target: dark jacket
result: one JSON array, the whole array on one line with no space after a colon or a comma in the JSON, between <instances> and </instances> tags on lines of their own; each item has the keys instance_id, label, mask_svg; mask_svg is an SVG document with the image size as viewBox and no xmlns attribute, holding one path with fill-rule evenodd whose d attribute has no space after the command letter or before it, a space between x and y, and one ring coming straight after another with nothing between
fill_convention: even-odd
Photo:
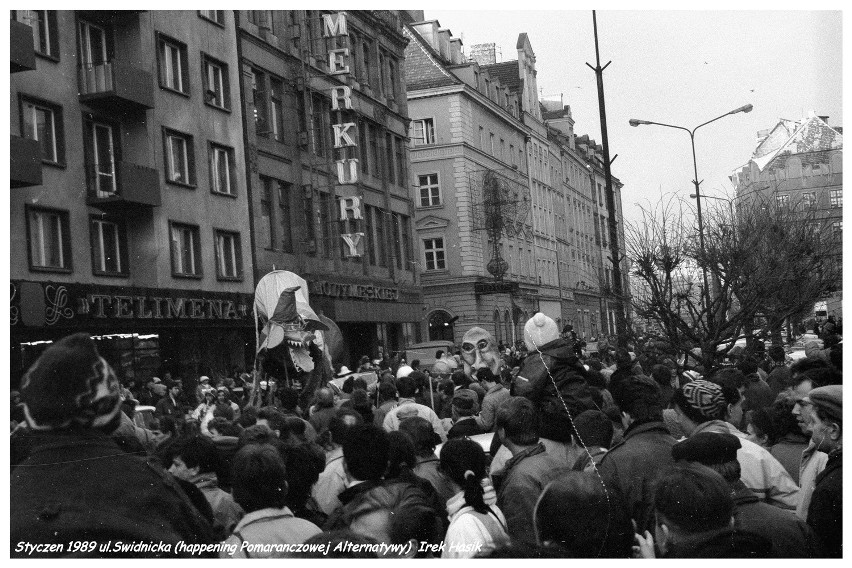
<instances>
[{"instance_id":1,"label":"dark jacket","mask_svg":"<svg viewBox=\"0 0 852 568\"><path fill-rule=\"evenodd\" d=\"M681 542L671 548L666 555L666 558L772 558L772 543L762 536L735 529L726 528L693 537Z\"/></svg>"},{"instance_id":2,"label":"dark jacket","mask_svg":"<svg viewBox=\"0 0 852 568\"><path fill-rule=\"evenodd\" d=\"M637 524L637 532L642 535L645 530L654 531L653 499L654 495L654 485L661 472L673 463L671 448L676 442L662 421L653 421L640 424L634 422L625 432L623 441L612 448L601 459L599 470L608 487L619 494L628 508L628 514Z\"/></svg>"},{"instance_id":3,"label":"dark jacket","mask_svg":"<svg viewBox=\"0 0 852 568\"><path fill-rule=\"evenodd\" d=\"M774 558L816 558L824 556L812 529L803 521L789 512L759 500L757 496L739 480L734 486L732 494L735 506L735 528L762 536L772 543Z\"/></svg>"},{"instance_id":4,"label":"dark jacket","mask_svg":"<svg viewBox=\"0 0 852 568\"><path fill-rule=\"evenodd\" d=\"M816 478L816 486L813 493L808 513L807 522L821 539L826 551L826 556L830 558L842 558L842 523L843 503L842 480L842 451L838 449L830 453L825 468Z\"/></svg>"},{"instance_id":5,"label":"dark jacket","mask_svg":"<svg viewBox=\"0 0 852 568\"><path fill-rule=\"evenodd\" d=\"M155 404L155 415L158 417L165 416L178 417L182 414L181 409L181 402L178 400L173 402L171 396L168 394Z\"/></svg>"},{"instance_id":6,"label":"dark jacket","mask_svg":"<svg viewBox=\"0 0 852 568\"><path fill-rule=\"evenodd\" d=\"M189 543L214 543L216 537L210 524L204 519L172 477L151 459L124 453L111 437L92 430L81 432L56 433L33 449L29 457L12 471L10 491L11 509L11 540L12 556L23 556L24 552L16 550L16 543L65 544L66 551L32 555L43 557L56 557L72 555L67 548L70 541L96 541L100 544L120 540L126 542L139 541L171 544L171 550L156 552L149 551L127 552L98 549L75 554L90 557L174 557L175 546L180 540Z\"/></svg>"},{"instance_id":7,"label":"dark jacket","mask_svg":"<svg viewBox=\"0 0 852 568\"><path fill-rule=\"evenodd\" d=\"M541 437L562 442L570 442L571 423L566 410L574 416L586 410L596 408L585 378L585 370L572 350L568 341L559 338L540 347L540 353L534 350L526 357L513 385L515 396L523 396L535 403L541 414Z\"/></svg>"},{"instance_id":8,"label":"dark jacket","mask_svg":"<svg viewBox=\"0 0 852 568\"><path fill-rule=\"evenodd\" d=\"M508 533L512 540L536 544L533 514L535 505L545 486L557 476L570 469L570 464L566 464L547 452L543 444L539 443L512 457L505 465L503 470L492 474L494 485L497 490L497 503L506 518Z\"/></svg>"},{"instance_id":9,"label":"dark jacket","mask_svg":"<svg viewBox=\"0 0 852 568\"><path fill-rule=\"evenodd\" d=\"M485 433L476 421L474 417L467 417L455 422L447 434L447 439L460 438L467 436L473 436L479 434Z\"/></svg>"},{"instance_id":10,"label":"dark jacket","mask_svg":"<svg viewBox=\"0 0 852 568\"><path fill-rule=\"evenodd\" d=\"M784 365L778 365L773 368L769 374L766 381L775 396L777 395L790 386L792 374L789 368Z\"/></svg>"}]
</instances>

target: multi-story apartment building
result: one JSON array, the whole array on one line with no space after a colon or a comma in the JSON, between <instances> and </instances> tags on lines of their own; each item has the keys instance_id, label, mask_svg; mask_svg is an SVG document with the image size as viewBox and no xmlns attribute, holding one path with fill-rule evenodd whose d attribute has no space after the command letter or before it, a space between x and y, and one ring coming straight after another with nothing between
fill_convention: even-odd
<instances>
[{"instance_id":1,"label":"multi-story apartment building","mask_svg":"<svg viewBox=\"0 0 852 568\"><path fill-rule=\"evenodd\" d=\"M337 323L349 350L346 365L351 366L362 354L377 356L382 349L398 350L417 340L423 312L412 233L413 202L409 193L408 108L403 70L406 43L398 11L360 11L280 10L276 11L239 11L240 77L247 120L245 130L254 232L255 280L276 268L296 272L308 280L311 306Z\"/></svg>"},{"instance_id":2,"label":"multi-story apartment building","mask_svg":"<svg viewBox=\"0 0 852 568\"><path fill-rule=\"evenodd\" d=\"M843 150L842 128L829 126L827 116L818 116L811 112L808 117L798 120L781 119L774 127L757 133L757 145L749 161L731 175L730 179L736 190L735 204L738 208L757 199L774 202L777 207L795 207L811 216L813 221L821 223L821 230L831 232L838 240L836 263L842 263L843 202L842 194ZM842 293L838 291L826 301L828 314L841 315Z\"/></svg>"},{"instance_id":3,"label":"multi-story apartment building","mask_svg":"<svg viewBox=\"0 0 852 568\"><path fill-rule=\"evenodd\" d=\"M12 11L12 69L22 51L34 50L35 69L14 73L11 78L12 181L10 235L12 383L52 340L78 330L95 335L101 351L121 375L144 379L167 369L174 376L227 371L250 364L253 357L252 295L254 284L241 116L234 14L222 11L40 11ZM34 163L26 157L35 148L41 154L32 173L14 166Z\"/></svg>"},{"instance_id":4,"label":"multi-story apartment building","mask_svg":"<svg viewBox=\"0 0 852 568\"><path fill-rule=\"evenodd\" d=\"M522 324L536 311L539 286L532 215L522 213L529 210L530 175L528 165L530 130L521 119L526 103L506 85L500 74L464 57L461 41L434 21L414 21L404 29L410 41L406 51L406 78L411 126L411 171L415 204L415 228L425 306L424 335L431 340L446 339L458 342L466 330L478 325L492 332L498 341L509 343L522 338ZM504 188L505 208L490 212L483 209L489 179ZM499 215L503 226L496 249L487 229L489 215ZM495 249L505 263L502 267L495 257Z\"/></svg>"}]
</instances>

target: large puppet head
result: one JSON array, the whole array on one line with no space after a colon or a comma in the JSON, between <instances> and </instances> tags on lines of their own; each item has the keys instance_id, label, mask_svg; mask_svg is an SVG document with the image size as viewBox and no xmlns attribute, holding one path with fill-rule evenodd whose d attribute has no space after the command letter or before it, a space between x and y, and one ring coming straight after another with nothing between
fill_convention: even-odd
<instances>
[{"instance_id":1,"label":"large puppet head","mask_svg":"<svg viewBox=\"0 0 852 568\"><path fill-rule=\"evenodd\" d=\"M479 327L473 327L464 334L462 342L462 356L465 373L470 377L475 370L484 367L488 367L495 375L499 375L502 362L494 337L487 331Z\"/></svg>"}]
</instances>

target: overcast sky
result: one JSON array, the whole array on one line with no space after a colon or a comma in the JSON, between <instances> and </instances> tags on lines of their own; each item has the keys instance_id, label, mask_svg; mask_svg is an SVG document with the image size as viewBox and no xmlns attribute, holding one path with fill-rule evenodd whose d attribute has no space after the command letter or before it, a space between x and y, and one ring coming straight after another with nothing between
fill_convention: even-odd
<instances>
[{"instance_id":1,"label":"overcast sky","mask_svg":"<svg viewBox=\"0 0 852 568\"><path fill-rule=\"evenodd\" d=\"M692 191L693 168L689 136L686 132L655 126L629 127L628 119L637 118L692 128L749 102L755 106L751 113L732 115L699 129L695 135L699 178L704 180L701 190L709 195L725 195L728 191L727 175L748 161L756 144L756 132L773 127L780 118L799 119L812 110L818 115L829 115L829 125L842 127L842 19L840 11L627 11L597 10L601 65L612 62L603 73L611 157L617 154L612 173L624 184L622 200L626 219L637 219L637 202L658 201L661 193L680 192L686 198ZM517 59L516 44L519 33L527 32L537 60L538 83L542 96L562 94L564 103L571 106L577 134L588 134L601 143L596 75L585 63L595 64L592 11L468 11L426 10L425 19L436 19L456 37L463 37L466 54L474 44L495 42L502 52L502 61Z\"/></svg>"}]
</instances>

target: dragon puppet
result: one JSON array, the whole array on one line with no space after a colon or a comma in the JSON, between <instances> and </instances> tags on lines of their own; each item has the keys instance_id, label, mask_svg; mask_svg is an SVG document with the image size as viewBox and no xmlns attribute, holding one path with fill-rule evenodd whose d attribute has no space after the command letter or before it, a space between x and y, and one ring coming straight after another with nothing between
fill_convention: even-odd
<instances>
[{"instance_id":1,"label":"dragon puppet","mask_svg":"<svg viewBox=\"0 0 852 568\"><path fill-rule=\"evenodd\" d=\"M300 405L307 407L316 389L324 386L333 375L333 363L342 353L342 334L335 323L323 315L317 315L308 303L308 290L306 281L296 274L288 271L275 270L262 277L256 288L254 306L257 348L252 396L253 404L260 405L261 375L277 378L276 385L283 381L289 386L301 388ZM270 388L269 397L275 390Z\"/></svg>"}]
</instances>

